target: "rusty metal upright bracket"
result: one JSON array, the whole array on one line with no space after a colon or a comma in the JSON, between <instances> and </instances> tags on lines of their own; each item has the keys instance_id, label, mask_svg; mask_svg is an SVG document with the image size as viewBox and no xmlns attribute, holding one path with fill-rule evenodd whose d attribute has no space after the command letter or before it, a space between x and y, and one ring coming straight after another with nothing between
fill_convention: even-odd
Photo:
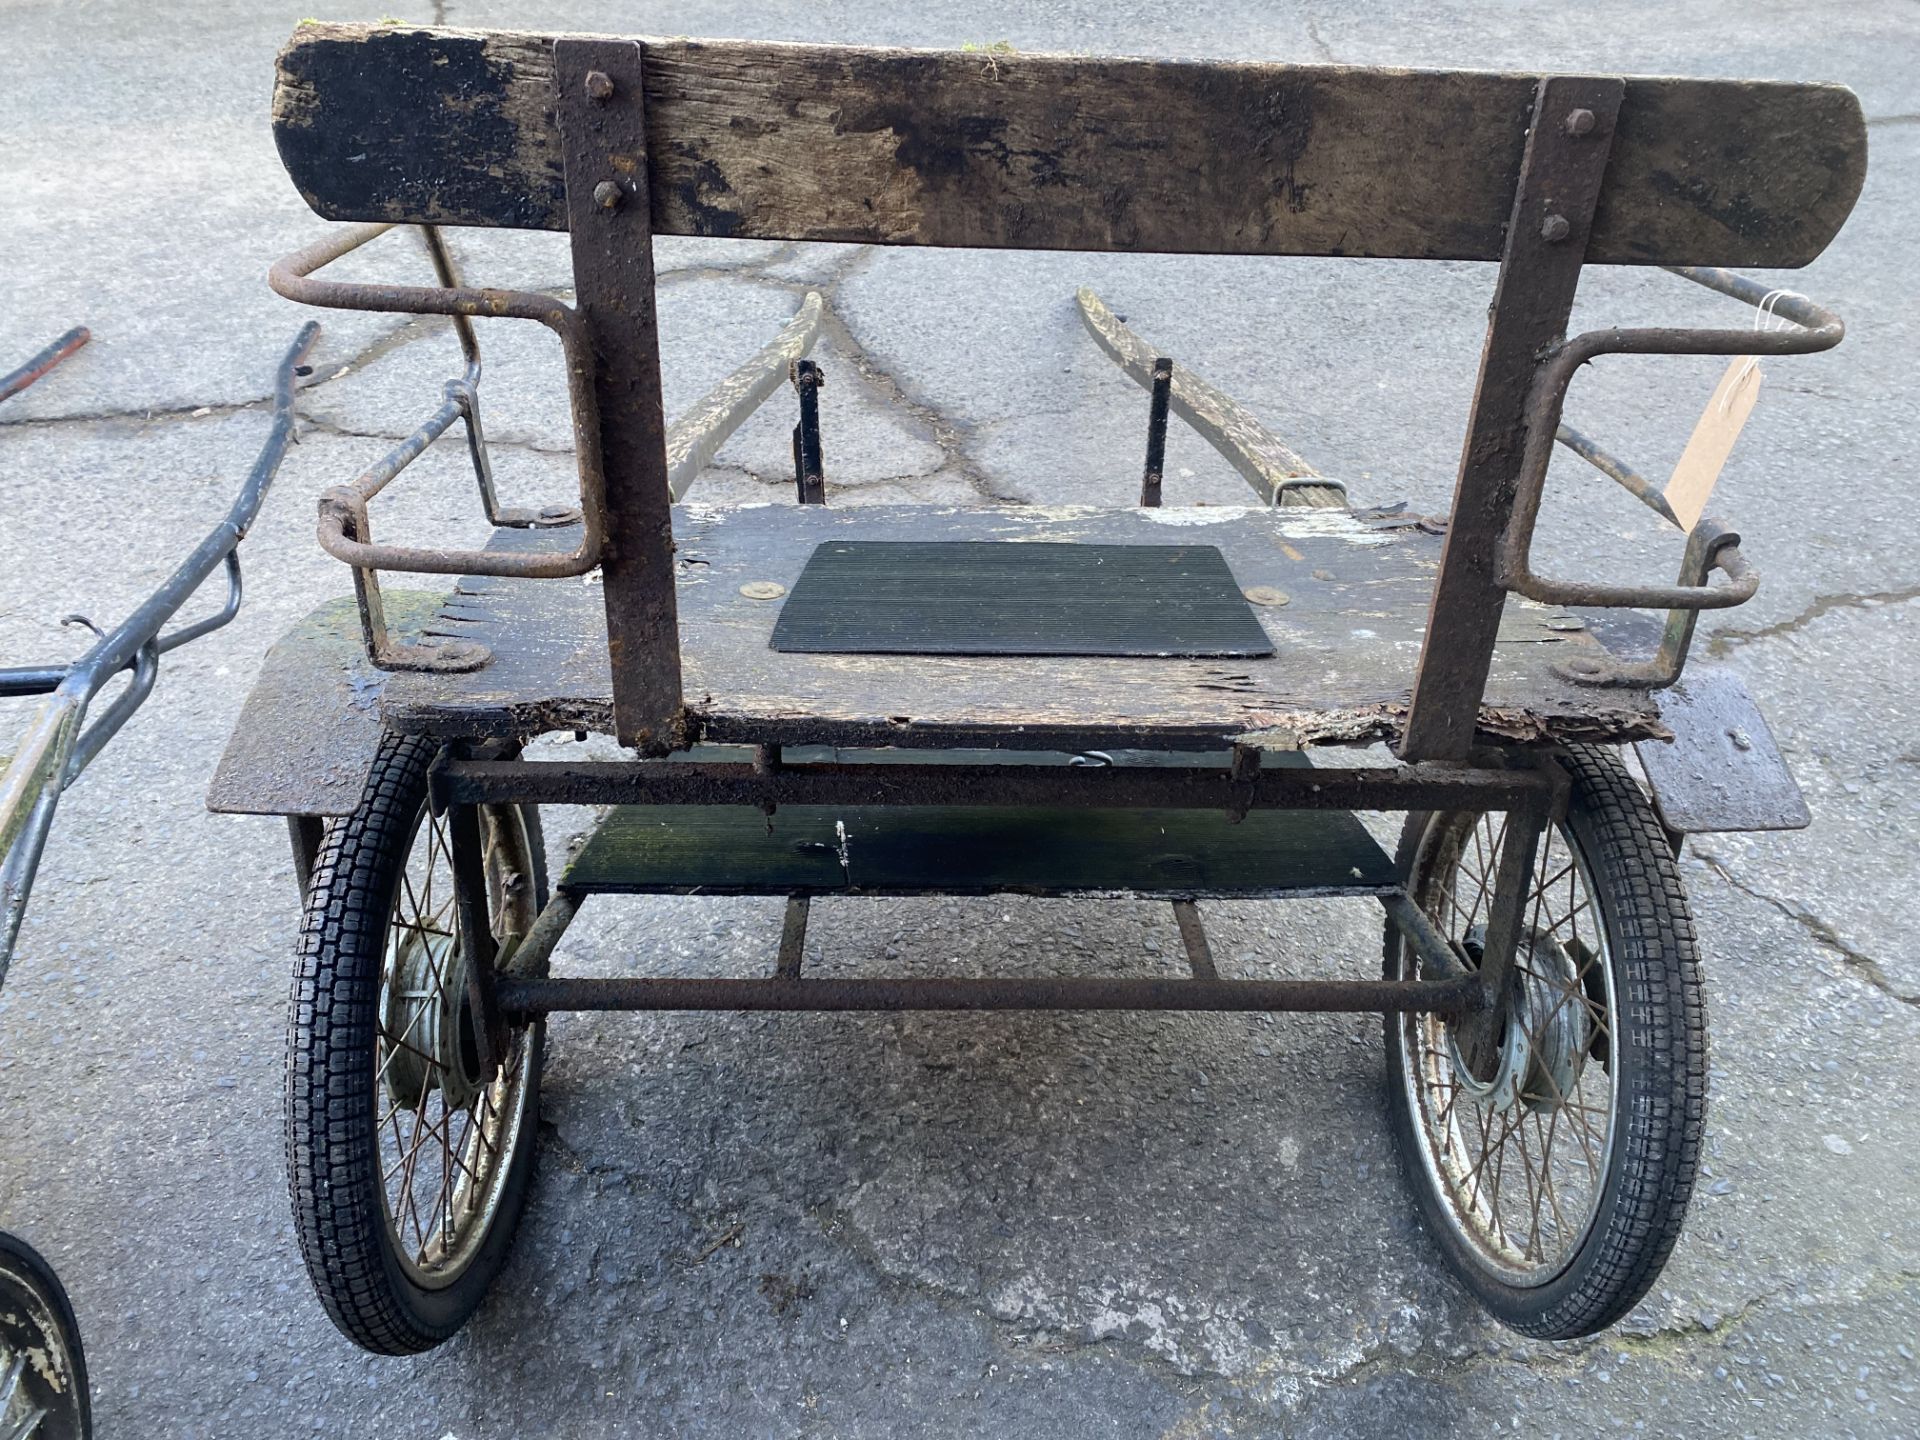
<instances>
[{"instance_id":1,"label":"rusty metal upright bracket","mask_svg":"<svg viewBox=\"0 0 1920 1440\"><path fill-rule=\"evenodd\" d=\"M602 562L616 738L648 754L662 754L685 744L671 514L657 331L642 45L635 41L561 38L554 44L554 103L561 136L576 302L594 361L606 527Z\"/></svg>"},{"instance_id":2,"label":"rusty metal upright bracket","mask_svg":"<svg viewBox=\"0 0 1920 1440\"><path fill-rule=\"evenodd\" d=\"M802 504L826 504L826 499L817 392L825 386L825 377L818 364L810 359L798 359L791 365L790 377L799 398L799 420L792 433L797 500Z\"/></svg>"},{"instance_id":3,"label":"rusty metal upright bracket","mask_svg":"<svg viewBox=\"0 0 1920 1440\"><path fill-rule=\"evenodd\" d=\"M1505 596L1495 574L1495 557L1514 502L1529 425L1528 404L1542 355L1565 334L1625 88L1619 77L1553 76L1540 80L1522 161L1440 568L1435 584L1406 730L1398 751L1403 759L1463 759L1471 749Z\"/></svg>"},{"instance_id":4,"label":"rusty metal upright bracket","mask_svg":"<svg viewBox=\"0 0 1920 1440\"><path fill-rule=\"evenodd\" d=\"M1139 504L1146 508L1156 508L1162 505L1167 425L1173 378L1173 362L1167 357L1156 357L1151 365L1150 406L1146 455Z\"/></svg>"}]
</instances>

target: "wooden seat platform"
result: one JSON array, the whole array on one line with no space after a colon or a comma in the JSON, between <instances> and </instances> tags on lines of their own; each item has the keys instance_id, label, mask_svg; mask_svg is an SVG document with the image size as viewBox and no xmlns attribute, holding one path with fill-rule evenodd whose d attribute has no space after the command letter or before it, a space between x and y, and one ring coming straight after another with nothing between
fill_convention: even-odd
<instances>
[{"instance_id":1,"label":"wooden seat platform","mask_svg":"<svg viewBox=\"0 0 1920 1440\"><path fill-rule=\"evenodd\" d=\"M1102 746L1219 747L1251 732L1275 731L1304 745L1396 738L1405 717L1442 541L1405 520L1343 511L1217 507L1146 509L685 504L674 509L684 699L697 739L712 743L1081 748ZM848 539L1217 545L1274 644L1272 657L1223 659L779 653L768 644L784 598L820 542ZM384 690L383 719L397 730L451 736L521 735L576 728L610 733L613 721L605 616L597 583L465 577L428 633L484 643L491 663L469 674L395 673ZM1479 722L1484 733L1507 740L1634 740L1664 733L1645 691L1584 688L1555 676L1554 664L1601 647L1569 611L1508 598ZM496 530L493 549L572 548L577 530Z\"/></svg>"}]
</instances>

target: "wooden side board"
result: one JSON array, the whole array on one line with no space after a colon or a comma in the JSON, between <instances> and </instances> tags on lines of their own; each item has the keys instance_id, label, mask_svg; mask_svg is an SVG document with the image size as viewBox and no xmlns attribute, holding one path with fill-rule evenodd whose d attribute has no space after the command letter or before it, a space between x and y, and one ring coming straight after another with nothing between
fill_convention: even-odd
<instances>
[{"instance_id":1,"label":"wooden side board","mask_svg":"<svg viewBox=\"0 0 1920 1440\"><path fill-rule=\"evenodd\" d=\"M952 52L665 39L645 41L647 127L654 233L950 246L1491 260L1500 257L1537 75ZM285 166L314 211L327 218L565 230L564 184L552 96L554 36L306 22L280 54L274 129ZM1866 133L1858 99L1842 86L1638 77L1629 81L1587 261L1795 268L1818 256L1850 212L1865 177Z\"/></svg>"}]
</instances>

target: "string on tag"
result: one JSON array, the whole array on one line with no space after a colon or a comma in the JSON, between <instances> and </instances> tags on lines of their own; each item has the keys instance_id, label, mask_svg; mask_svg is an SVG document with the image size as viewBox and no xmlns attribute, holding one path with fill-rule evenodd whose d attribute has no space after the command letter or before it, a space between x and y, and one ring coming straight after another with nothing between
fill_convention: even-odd
<instances>
[{"instance_id":1,"label":"string on tag","mask_svg":"<svg viewBox=\"0 0 1920 1440\"><path fill-rule=\"evenodd\" d=\"M1756 310L1752 326L1756 332L1764 334L1786 329L1794 323L1776 312L1778 305L1788 298L1806 300L1806 296L1790 289L1778 288L1768 292ZM1758 368L1759 360L1758 355L1748 355L1743 361L1730 384L1724 389L1720 402L1722 413L1729 413L1735 396Z\"/></svg>"}]
</instances>

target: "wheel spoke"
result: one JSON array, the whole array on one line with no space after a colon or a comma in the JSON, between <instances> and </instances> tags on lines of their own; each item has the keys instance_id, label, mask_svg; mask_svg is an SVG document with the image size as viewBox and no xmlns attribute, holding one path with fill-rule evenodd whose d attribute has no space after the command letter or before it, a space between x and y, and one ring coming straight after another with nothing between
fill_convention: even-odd
<instances>
[{"instance_id":1,"label":"wheel spoke","mask_svg":"<svg viewBox=\"0 0 1920 1440\"><path fill-rule=\"evenodd\" d=\"M436 1034L459 1009L459 997L447 994L459 981L457 904L451 881L451 853L441 819L423 813L409 857L394 888L379 1021L375 1028L375 1084L383 1092L375 1126L390 1234L410 1265L431 1276L465 1264L491 1216L494 1189L507 1159L507 1137L525 1080L526 1045L517 1039L493 1080L481 1086L465 1105L447 1105L449 1074L434 1050L452 1040ZM489 810L483 813L483 858L490 909L501 917L495 927L525 926L530 918L521 908L533 900L514 839L522 833ZM395 1094L397 1075L405 1075L404 1094Z\"/></svg>"},{"instance_id":2,"label":"wheel spoke","mask_svg":"<svg viewBox=\"0 0 1920 1440\"><path fill-rule=\"evenodd\" d=\"M1449 1023L1428 1016L1404 1030L1408 1076L1419 1098L1415 1114L1458 1225L1504 1273L1555 1273L1578 1243L1601 1196L1614 1081L1609 1069L1591 1057L1610 1053L1613 1041L1611 978L1598 913L1579 851L1563 823L1545 829L1520 905L1521 932L1515 961L1514 1010L1500 1039L1500 1070L1481 1080L1457 1070ZM1414 899L1452 939L1464 943L1489 924L1499 858L1513 834L1506 815L1464 814L1440 820L1419 852L1427 866ZM1503 1093L1511 1098L1497 1109L1491 1097Z\"/></svg>"}]
</instances>

